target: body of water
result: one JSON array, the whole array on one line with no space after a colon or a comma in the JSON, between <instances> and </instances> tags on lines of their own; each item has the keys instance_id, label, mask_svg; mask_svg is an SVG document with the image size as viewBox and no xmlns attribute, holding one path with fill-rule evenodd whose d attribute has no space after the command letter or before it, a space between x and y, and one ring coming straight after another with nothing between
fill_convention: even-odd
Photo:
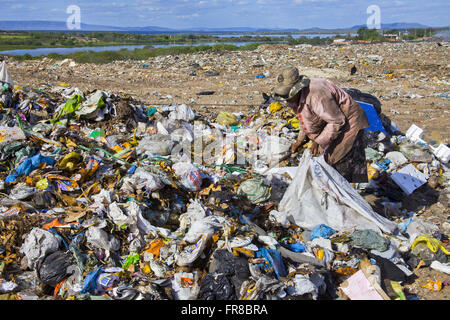
<instances>
[{"instance_id":1,"label":"body of water","mask_svg":"<svg viewBox=\"0 0 450 320\"><path fill-rule=\"evenodd\" d=\"M32 56L49 55L47 54L54 53L63 55L83 51L92 51L96 52L109 51L118 51L123 49L132 50L137 49L141 49L148 45L119 45L117 46L107 46L85 47L75 47L47 48L25 49L10 50L4 51L0 51L0 54L18 56L28 54ZM155 48L162 48L178 46L195 46L208 45L212 46L218 44L230 44L234 45L238 47L248 45L254 42L226 42L222 43L210 42L203 42L205 43L185 44L169 44L151 45Z\"/></svg>"},{"instance_id":2,"label":"body of water","mask_svg":"<svg viewBox=\"0 0 450 320\"><path fill-rule=\"evenodd\" d=\"M47 54L54 53L63 55L83 51L92 51L96 52L109 51L118 51L124 49L131 50L143 48L148 45L119 45L115 46L106 46L84 47L75 47L47 48L27 49L23 49L0 51L0 54L9 55L23 55L28 54L32 56L49 55ZM215 36L221 38L241 37L248 36L252 37L265 36L277 38L285 37L288 35L282 34L272 34L268 35L262 34L212 34ZM212 45L219 44L215 42L204 42L206 43L186 44L169 44L153 45L153 47L158 48L177 46L189 46ZM292 34L291 36L296 39L302 37L313 38L317 37L322 38L334 37L337 34ZM225 44L231 44L237 46L244 46L253 42L225 42ZM353 37L356 34L352 34ZM280 41L281 43L285 41Z\"/></svg>"}]
</instances>

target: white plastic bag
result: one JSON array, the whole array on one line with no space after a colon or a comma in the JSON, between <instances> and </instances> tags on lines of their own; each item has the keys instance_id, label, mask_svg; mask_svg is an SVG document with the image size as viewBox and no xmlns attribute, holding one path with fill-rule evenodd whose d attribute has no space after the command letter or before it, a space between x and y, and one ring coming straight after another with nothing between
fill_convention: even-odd
<instances>
[{"instance_id":1,"label":"white plastic bag","mask_svg":"<svg viewBox=\"0 0 450 320\"><path fill-rule=\"evenodd\" d=\"M24 253L28 260L28 267L33 268L36 266L40 259L53 252L57 251L60 243L60 239L50 232L46 230L38 228L33 228L26 238L20 250L21 253Z\"/></svg>"},{"instance_id":2,"label":"white plastic bag","mask_svg":"<svg viewBox=\"0 0 450 320\"><path fill-rule=\"evenodd\" d=\"M14 127L0 126L0 147L1 147L14 141L23 140L27 139L23 131L18 127Z\"/></svg>"},{"instance_id":3,"label":"white plastic bag","mask_svg":"<svg viewBox=\"0 0 450 320\"><path fill-rule=\"evenodd\" d=\"M323 156L312 158L310 151L306 149L299 164L296 175L281 200L278 210L293 217L297 225L310 230L321 223L341 232L350 232L355 229L371 229L378 232L393 233L397 227L395 223L377 214L361 195L359 195L349 182L325 161Z\"/></svg>"},{"instance_id":4,"label":"white plastic bag","mask_svg":"<svg viewBox=\"0 0 450 320\"><path fill-rule=\"evenodd\" d=\"M191 121L195 119L195 113L190 107L185 104L181 104L176 106L176 109L169 114L169 119L176 120Z\"/></svg>"},{"instance_id":5,"label":"white plastic bag","mask_svg":"<svg viewBox=\"0 0 450 320\"><path fill-rule=\"evenodd\" d=\"M196 192L200 191L202 183L202 178L203 180L202 174L199 169L189 162L178 162L173 165L172 168L177 176L180 177L180 182L183 187L189 191Z\"/></svg>"},{"instance_id":6,"label":"white plastic bag","mask_svg":"<svg viewBox=\"0 0 450 320\"><path fill-rule=\"evenodd\" d=\"M7 83L12 87L14 86L14 82L10 74L6 65L6 61L2 61L4 62L0 63L0 81Z\"/></svg>"},{"instance_id":7,"label":"white plastic bag","mask_svg":"<svg viewBox=\"0 0 450 320\"><path fill-rule=\"evenodd\" d=\"M199 276L197 270L192 273L187 273L183 272L175 273L172 282L172 287L174 294L176 300L195 300L199 292L200 288L198 284L198 280Z\"/></svg>"},{"instance_id":8,"label":"white plastic bag","mask_svg":"<svg viewBox=\"0 0 450 320\"><path fill-rule=\"evenodd\" d=\"M267 136L262 143L261 148L258 152L259 156L268 163L273 163L279 160L287 155L292 144L288 139L282 137L274 136Z\"/></svg>"}]
</instances>

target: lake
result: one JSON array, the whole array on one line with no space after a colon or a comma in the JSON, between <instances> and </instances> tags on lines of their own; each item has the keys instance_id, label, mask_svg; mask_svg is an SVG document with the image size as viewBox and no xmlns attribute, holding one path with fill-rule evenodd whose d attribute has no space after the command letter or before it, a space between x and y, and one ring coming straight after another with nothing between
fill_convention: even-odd
<instances>
[{"instance_id":1,"label":"lake","mask_svg":"<svg viewBox=\"0 0 450 320\"><path fill-rule=\"evenodd\" d=\"M141 49L149 45L119 45L117 46L107 46L85 47L77 47L69 48L71 47L51 48L23 49L0 51L0 54L9 55L13 55L15 56L28 54L34 56L47 55L51 53L62 54L60 55L83 51L92 51L96 52L109 51L118 51L123 49L132 50L137 49ZM169 44L151 45L155 48L161 48L177 46L187 46L214 45L220 43L212 42L203 42L205 43L187 44ZM224 44L230 44L234 45L238 47L248 45L254 42L224 42Z\"/></svg>"},{"instance_id":2,"label":"lake","mask_svg":"<svg viewBox=\"0 0 450 320\"><path fill-rule=\"evenodd\" d=\"M28 54L32 56L49 55L47 54L54 53L63 55L83 51L92 51L96 52L109 51L116 51L124 49L131 50L143 48L148 45L118 45L116 46L74 47L72 48L68 47L48 48L27 49L23 49L0 51L0 54L18 56ZM277 38L286 37L286 34L210 34L217 37L222 38L241 37L248 36L252 37L265 36ZM189 46L212 45L218 44L215 42L203 42L205 43L187 44L169 44L153 45L153 47L160 48L178 46ZM337 34L292 34L291 37L297 39L301 37L313 38L317 37L322 38L334 37ZM244 46L253 42L225 42L225 44L231 44L237 46ZM284 41L280 41L281 44Z\"/></svg>"}]
</instances>

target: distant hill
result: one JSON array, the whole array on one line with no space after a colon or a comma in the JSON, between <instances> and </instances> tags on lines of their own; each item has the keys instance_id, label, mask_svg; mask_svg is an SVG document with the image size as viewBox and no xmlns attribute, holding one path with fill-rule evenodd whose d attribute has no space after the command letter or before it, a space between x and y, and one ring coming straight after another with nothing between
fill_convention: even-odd
<instances>
[{"instance_id":1,"label":"distant hill","mask_svg":"<svg viewBox=\"0 0 450 320\"><path fill-rule=\"evenodd\" d=\"M424 25L417 23L392 23L390 24L381 24L381 29L412 29L425 28L429 28L429 26ZM366 25L358 25L351 27L352 30L356 30L362 27L366 27Z\"/></svg>"},{"instance_id":2,"label":"distant hill","mask_svg":"<svg viewBox=\"0 0 450 320\"><path fill-rule=\"evenodd\" d=\"M39 31L71 31L67 29L66 22L52 21L0 21L0 30L6 30ZM157 32L162 32L177 31L172 29L154 26L140 27L118 27L98 25L85 24L81 23L81 31L115 31L119 32L128 31L134 31Z\"/></svg>"},{"instance_id":3,"label":"distant hill","mask_svg":"<svg viewBox=\"0 0 450 320\"><path fill-rule=\"evenodd\" d=\"M329 29L325 29L316 27L306 29L284 28L263 28L241 27L214 27L216 28L199 27L183 29L177 29L154 26L136 27L120 27L86 24L81 24L81 31L94 31L127 32L138 32L159 33L168 32L166 33L181 32L203 32L208 33L229 32L265 32L276 31L280 32L297 31L329 31L331 32L335 30L356 30L366 25L357 25L349 28ZM0 30L11 31L11 30L34 31L71 31L68 30L65 22L53 21L39 21L0 21ZM429 27L418 23L394 23L390 24L381 24L382 29L402 29L423 28L427 28Z\"/></svg>"}]
</instances>

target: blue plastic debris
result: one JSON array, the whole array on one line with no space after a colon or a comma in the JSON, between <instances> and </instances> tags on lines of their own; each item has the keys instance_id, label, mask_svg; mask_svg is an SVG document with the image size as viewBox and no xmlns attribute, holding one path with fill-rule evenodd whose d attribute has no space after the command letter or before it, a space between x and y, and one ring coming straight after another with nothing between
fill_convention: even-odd
<instances>
[{"instance_id":1,"label":"blue plastic debris","mask_svg":"<svg viewBox=\"0 0 450 320\"><path fill-rule=\"evenodd\" d=\"M98 269L91 272L86 276L84 281L84 285L81 291L79 292L84 293L95 293L95 292L97 288L97 280L100 275L103 271L102 268L98 268Z\"/></svg>"},{"instance_id":2,"label":"blue plastic debris","mask_svg":"<svg viewBox=\"0 0 450 320\"><path fill-rule=\"evenodd\" d=\"M306 249L303 244L299 243L293 243L289 245L289 249L294 252L298 253L301 252L305 252L306 250Z\"/></svg>"},{"instance_id":3,"label":"blue plastic debris","mask_svg":"<svg viewBox=\"0 0 450 320\"><path fill-rule=\"evenodd\" d=\"M313 228L310 235L310 240L312 240L316 238L325 238L327 239L331 237L336 231L330 227L324 224L321 224Z\"/></svg>"},{"instance_id":4,"label":"blue plastic debris","mask_svg":"<svg viewBox=\"0 0 450 320\"><path fill-rule=\"evenodd\" d=\"M369 122L369 127L365 129L371 131L377 132L375 131L380 131L384 133L388 133L387 132L383 126L382 122L377 113L376 110L373 105L357 101L365 111L367 118Z\"/></svg>"},{"instance_id":5,"label":"blue plastic debris","mask_svg":"<svg viewBox=\"0 0 450 320\"><path fill-rule=\"evenodd\" d=\"M14 182L17 178L21 176L25 176L29 175L32 171L36 169L40 164L45 162L48 166L49 165L53 166L56 162L57 161L52 158L43 156L39 153L38 154L32 157L28 158L21 164L15 169L11 171L5 180L5 182L9 183Z\"/></svg>"},{"instance_id":6,"label":"blue plastic debris","mask_svg":"<svg viewBox=\"0 0 450 320\"><path fill-rule=\"evenodd\" d=\"M268 268L265 267L267 266L259 266L265 269L272 267L277 277L278 278L287 276L287 272L281 256L276 249L269 249L261 248L256 254L257 257L262 257L266 259L268 264Z\"/></svg>"},{"instance_id":7,"label":"blue plastic debris","mask_svg":"<svg viewBox=\"0 0 450 320\"><path fill-rule=\"evenodd\" d=\"M383 159L374 163L376 163L376 165L377 165L384 170L388 170L389 169L389 165L391 161L388 159Z\"/></svg>"},{"instance_id":8,"label":"blue plastic debris","mask_svg":"<svg viewBox=\"0 0 450 320\"><path fill-rule=\"evenodd\" d=\"M408 220L398 224L399 227L402 233L405 233L407 229L410 224L411 223L413 222L413 218L409 218Z\"/></svg>"}]
</instances>

